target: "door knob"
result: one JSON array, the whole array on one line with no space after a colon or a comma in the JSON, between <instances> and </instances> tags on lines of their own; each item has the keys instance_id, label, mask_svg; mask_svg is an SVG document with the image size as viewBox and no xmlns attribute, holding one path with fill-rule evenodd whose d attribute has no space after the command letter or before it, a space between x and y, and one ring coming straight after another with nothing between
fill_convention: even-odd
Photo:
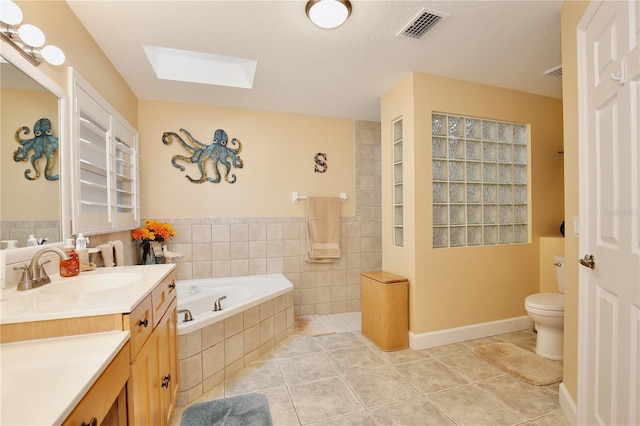
<instances>
[{"instance_id":1,"label":"door knob","mask_svg":"<svg viewBox=\"0 0 640 426\"><path fill-rule=\"evenodd\" d=\"M579 262L581 265L587 267L591 269L595 269L595 259L593 255L587 254L586 254L583 259L580 259Z\"/></svg>"}]
</instances>

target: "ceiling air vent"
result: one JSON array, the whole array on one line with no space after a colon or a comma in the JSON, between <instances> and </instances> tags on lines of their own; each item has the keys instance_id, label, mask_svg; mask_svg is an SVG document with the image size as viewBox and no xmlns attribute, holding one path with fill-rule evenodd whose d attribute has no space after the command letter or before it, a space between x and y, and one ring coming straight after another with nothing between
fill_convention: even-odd
<instances>
[{"instance_id":1,"label":"ceiling air vent","mask_svg":"<svg viewBox=\"0 0 640 426\"><path fill-rule=\"evenodd\" d=\"M547 75L557 77L561 77L562 75L562 65L558 65L558 66L551 68L547 70L542 73L543 75Z\"/></svg>"},{"instance_id":2,"label":"ceiling air vent","mask_svg":"<svg viewBox=\"0 0 640 426\"><path fill-rule=\"evenodd\" d=\"M430 11L426 9L422 9L397 35L415 39L421 38L425 33L447 17L447 15L438 12Z\"/></svg>"}]
</instances>

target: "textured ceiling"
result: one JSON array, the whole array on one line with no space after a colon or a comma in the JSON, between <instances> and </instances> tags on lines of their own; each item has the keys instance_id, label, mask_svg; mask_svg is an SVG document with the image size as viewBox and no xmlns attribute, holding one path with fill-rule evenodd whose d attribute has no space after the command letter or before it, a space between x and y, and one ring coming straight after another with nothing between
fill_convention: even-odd
<instances>
[{"instance_id":1,"label":"textured ceiling","mask_svg":"<svg viewBox=\"0 0 640 426\"><path fill-rule=\"evenodd\" d=\"M561 78L541 75L543 71L560 64L560 1L352 1L353 11L346 23L334 30L325 30L315 27L304 14L306 1L150 1L84 1L68 0L69 5L129 85L139 99L236 107L378 121L380 117L380 97L410 72L417 71L559 98L561 94ZM144 53L142 44L190 50L258 60L253 89L243 89L161 80L157 79ZM419 40L395 36L424 8L450 16Z\"/></svg>"}]
</instances>

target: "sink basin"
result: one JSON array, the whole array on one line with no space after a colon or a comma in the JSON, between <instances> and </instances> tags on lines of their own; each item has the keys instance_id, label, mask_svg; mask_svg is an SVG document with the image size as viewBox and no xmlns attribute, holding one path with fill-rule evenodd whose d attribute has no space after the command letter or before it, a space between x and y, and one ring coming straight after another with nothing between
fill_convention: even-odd
<instances>
[{"instance_id":1,"label":"sink basin","mask_svg":"<svg viewBox=\"0 0 640 426\"><path fill-rule=\"evenodd\" d=\"M60 281L42 287L39 293L51 295L68 295L94 293L108 291L129 285L141 280L141 274L133 272L115 272L110 273L91 275L81 275L77 277L69 278L65 278Z\"/></svg>"}]
</instances>

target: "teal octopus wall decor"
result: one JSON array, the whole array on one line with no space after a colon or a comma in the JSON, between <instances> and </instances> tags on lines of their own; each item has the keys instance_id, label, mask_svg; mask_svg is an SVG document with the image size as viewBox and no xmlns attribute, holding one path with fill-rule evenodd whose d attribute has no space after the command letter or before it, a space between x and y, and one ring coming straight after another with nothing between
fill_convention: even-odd
<instances>
[{"instance_id":1,"label":"teal octopus wall decor","mask_svg":"<svg viewBox=\"0 0 640 426\"><path fill-rule=\"evenodd\" d=\"M59 139L52 134L50 119L45 118L41 118L34 124L34 137L30 139L21 139L20 133L24 133L25 136L30 133L30 129L25 126L19 128L15 133L15 140L20 145L17 150L13 153L14 162L27 161L32 150L31 163L36 176L31 177L31 169L25 170L24 175L27 180L38 180L41 174L37 161L45 155L46 161L44 175L47 180L53 181L59 179L59 175L51 175L54 163L54 154L58 151L59 145Z\"/></svg>"},{"instance_id":2,"label":"teal octopus wall decor","mask_svg":"<svg viewBox=\"0 0 640 426\"><path fill-rule=\"evenodd\" d=\"M220 164L225 167L224 174L225 181L232 184L236 182L236 174L230 174L231 167L243 168L243 160L238 156L242 150L242 144L239 139L233 138L229 144L227 133L221 129L215 130L213 141L209 144L205 144L198 141L185 129L178 130L183 133L190 143L184 140L178 133L172 132L164 132L162 138L163 144L168 145L176 138L181 145L191 154L191 156L177 155L172 156L171 164L182 171L186 170L184 166L177 163L177 159L183 161L190 163L197 163L201 174L200 178L194 180L190 175L185 175L188 180L193 183L201 183L206 182L219 183L221 179ZM215 179L207 176L206 164L209 160L212 162Z\"/></svg>"}]
</instances>

